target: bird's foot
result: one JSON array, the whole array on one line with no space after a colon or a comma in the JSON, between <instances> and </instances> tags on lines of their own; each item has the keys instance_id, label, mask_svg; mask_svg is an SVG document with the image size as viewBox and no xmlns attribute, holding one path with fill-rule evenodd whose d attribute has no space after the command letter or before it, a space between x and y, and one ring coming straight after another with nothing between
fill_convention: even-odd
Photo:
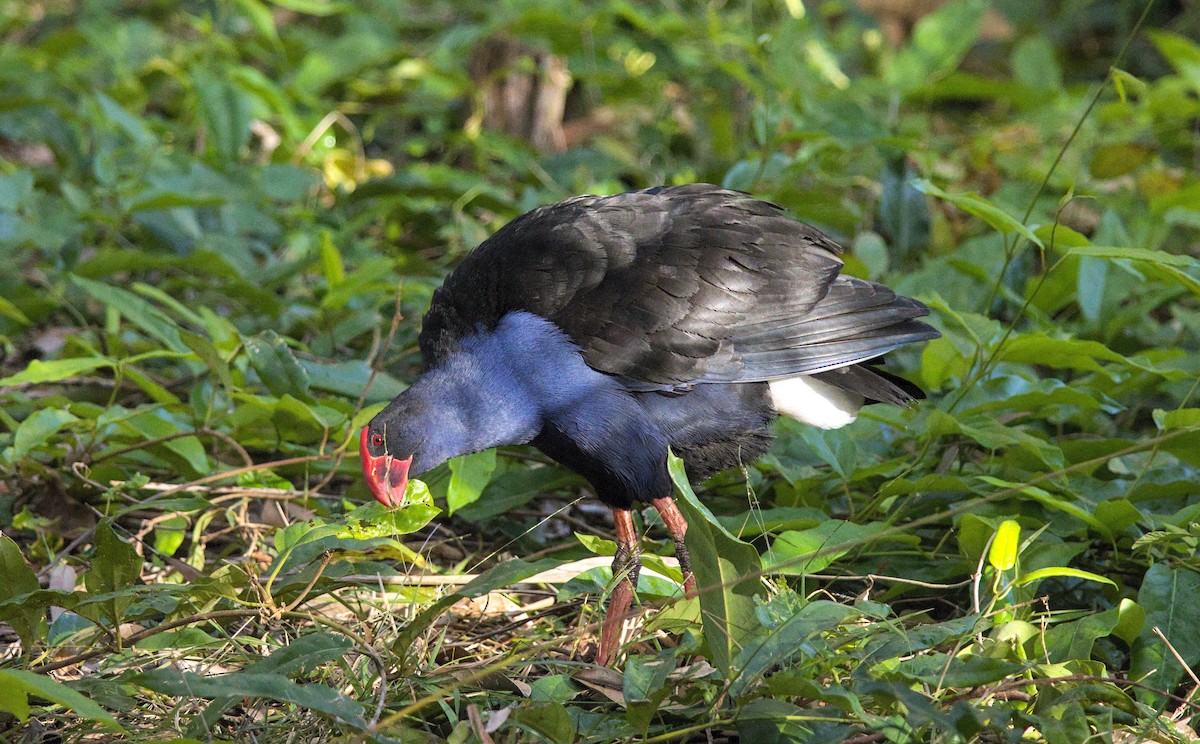
<instances>
[{"instance_id":1,"label":"bird's foot","mask_svg":"<svg viewBox=\"0 0 1200 744\"><path fill-rule=\"evenodd\" d=\"M686 597L691 598L697 596L697 590L695 578L690 565L690 554L684 539L688 526L686 520L676 505L674 498L668 496L653 500L652 504L659 513L674 542L676 556L679 562L682 574Z\"/></svg>"},{"instance_id":2,"label":"bird's foot","mask_svg":"<svg viewBox=\"0 0 1200 744\"><path fill-rule=\"evenodd\" d=\"M610 596L601 629L599 648L596 657L596 663L605 667L614 661L620 646L623 626L632 605L640 569L640 548L636 531L633 524L631 511L627 509L613 508L613 514L617 540L617 549L612 567L612 575L617 582Z\"/></svg>"}]
</instances>

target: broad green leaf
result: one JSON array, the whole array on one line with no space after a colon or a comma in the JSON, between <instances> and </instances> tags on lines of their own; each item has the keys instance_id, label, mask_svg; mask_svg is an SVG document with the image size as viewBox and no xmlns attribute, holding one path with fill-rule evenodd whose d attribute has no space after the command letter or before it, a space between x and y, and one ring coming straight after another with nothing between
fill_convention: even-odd
<instances>
[{"instance_id":1,"label":"broad green leaf","mask_svg":"<svg viewBox=\"0 0 1200 744\"><path fill-rule=\"evenodd\" d=\"M437 618L458 601L464 598L475 598L497 589L505 587L562 564L561 560L546 558L531 563L516 559L505 561L480 575L456 592L448 594L423 610L401 630L392 646L392 650L401 658L410 658L409 650L419 635L427 630Z\"/></svg>"},{"instance_id":2,"label":"broad green leaf","mask_svg":"<svg viewBox=\"0 0 1200 744\"><path fill-rule=\"evenodd\" d=\"M42 445L65 426L80 419L66 410L55 408L38 409L22 422L16 431L13 440L14 460L19 460L23 458L32 450Z\"/></svg>"},{"instance_id":3,"label":"broad green leaf","mask_svg":"<svg viewBox=\"0 0 1200 744\"><path fill-rule=\"evenodd\" d=\"M442 511L433 504L426 485L418 479L410 479L405 491L404 506L399 508L387 507L374 501L356 509L346 515L347 527L339 534L360 539L385 536L396 536L410 534L422 528Z\"/></svg>"},{"instance_id":4,"label":"broad green leaf","mask_svg":"<svg viewBox=\"0 0 1200 744\"><path fill-rule=\"evenodd\" d=\"M1155 30L1148 33L1152 41L1166 59L1191 86L1196 93L1200 93L1200 46L1194 40L1178 34L1162 30Z\"/></svg>"},{"instance_id":5,"label":"broad green leaf","mask_svg":"<svg viewBox=\"0 0 1200 744\"><path fill-rule=\"evenodd\" d=\"M1132 644L1144 628L1146 620L1146 613L1136 602L1124 597L1120 602L1118 608L1119 620L1112 633L1119 637L1128 644Z\"/></svg>"},{"instance_id":6,"label":"broad green leaf","mask_svg":"<svg viewBox=\"0 0 1200 744\"><path fill-rule=\"evenodd\" d=\"M181 672L174 669L162 669L129 677L129 682L163 694L190 699L195 697L215 699L231 696L272 699L326 715L359 731L367 728L362 704L340 691L321 684L299 684L279 673L265 673L236 672L205 677L189 672Z\"/></svg>"},{"instance_id":7,"label":"broad green leaf","mask_svg":"<svg viewBox=\"0 0 1200 744\"><path fill-rule=\"evenodd\" d=\"M889 528L881 522L861 525L841 520L827 519L811 529L784 531L776 537L763 559L764 567L768 572L792 575L800 575L822 571L855 548L870 540Z\"/></svg>"},{"instance_id":8,"label":"broad green leaf","mask_svg":"<svg viewBox=\"0 0 1200 744\"><path fill-rule=\"evenodd\" d=\"M333 0L272 0L273 4L299 13L317 16L325 16L339 14L351 10L354 6L350 3Z\"/></svg>"},{"instance_id":9,"label":"broad green leaf","mask_svg":"<svg viewBox=\"0 0 1200 744\"><path fill-rule=\"evenodd\" d=\"M1032 571L1019 577L1015 582L1019 586L1035 583L1043 579L1053 577L1068 577L1082 579L1110 585L1115 588L1119 588L1117 584L1112 580L1091 572L1067 567L1048 567Z\"/></svg>"},{"instance_id":10,"label":"broad green leaf","mask_svg":"<svg viewBox=\"0 0 1200 744\"><path fill-rule=\"evenodd\" d=\"M407 386L383 370L379 370L372 375L372 370L364 361L326 362L304 359L298 361L308 377L310 388L316 390L342 396L353 400L362 394L369 380L372 385L367 392L366 403L376 403L383 401L389 401L405 390Z\"/></svg>"},{"instance_id":11,"label":"broad green leaf","mask_svg":"<svg viewBox=\"0 0 1200 744\"><path fill-rule=\"evenodd\" d=\"M1000 525L996 532L989 551L988 560L992 567L1000 571L1011 570L1016 564L1019 547L1020 525L1015 520L1005 520Z\"/></svg>"},{"instance_id":12,"label":"broad green leaf","mask_svg":"<svg viewBox=\"0 0 1200 744\"><path fill-rule=\"evenodd\" d=\"M623 693L627 704L654 701L667 682L669 674L675 670L675 656L673 652L654 658L630 656L625 666L623 684Z\"/></svg>"},{"instance_id":13,"label":"broad green leaf","mask_svg":"<svg viewBox=\"0 0 1200 744\"><path fill-rule=\"evenodd\" d=\"M1200 260L1189 256L1144 248L1134 247L1082 245L1069 247L1066 255L1091 256L1114 259L1124 259L1178 268L1200 268Z\"/></svg>"},{"instance_id":14,"label":"broad green leaf","mask_svg":"<svg viewBox=\"0 0 1200 744\"><path fill-rule=\"evenodd\" d=\"M130 214L150 210L169 209L181 207L214 206L226 203L226 198L219 195L210 195L192 194L154 189L150 189L131 198L124 203L124 210Z\"/></svg>"},{"instance_id":15,"label":"broad green leaf","mask_svg":"<svg viewBox=\"0 0 1200 744\"><path fill-rule=\"evenodd\" d=\"M1036 233L1017 219L979 195L974 193L952 194L941 189L926 180L916 181L916 187L932 196L948 201L964 211L982 219L995 229L1003 234L1007 235L1015 232L1041 248L1043 243Z\"/></svg>"},{"instance_id":16,"label":"broad green leaf","mask_svg":"<svg viewBox=\"0 0 1200 744\"><path fill-rule=\"evenodd\" d=\"M144 407L122 422L121 430L141 440L150 441L163 440L154 447L161 447L178 456L198 475L207 475L211 470L207 452L197 436L179 436L192 430L191 426L184 424L173 416L162 406Z\"/></svg>"},{"instance_id":17,"label":"broad green leaf","mask_svg":"<svg viewBox=\"0 0 1200 744\"><path fill-rule=\"evenodd\" d=\"M562 564L562 560L552 559L543 559L529 563L519 559L511 559L500 564L480 575L459 590L457 594L461 597L473 598L481 596L491 591L505 587Z\"/></svg>"},{"instance_id":18,"label":"broad green leaf","mask_svg":"<svg viewBox=\"0 0 1200 744\"><path fill-rule=\"evenodd\" d=\"M534 703L544 703L549 702L566 703L578 695L580 690L566 674L554 674L537 679L530 685L531 689L529 699Z\"/></svg>"},{"instance_id":19,"label":"broad green leaf","mask_svg":"<svg viewBox=\"0 0 1200 744\"><path fill-rule=\"evenodd\" d=\"M1025 450L1052 468L1065 468L1066 460L1060 448L1054 444L1020 428L1007 426L989 416L974 415L956 418L937 409L931 409L926 413L928 434L935 436L950 434L960 434L973 440L985 448L1003 450L1012 447L1018 447Z\"/></svg>"},{"instance_id":20,"label":"broad green leaf","mask_svg":"<svg viewBox=\"0 0 1200 744\"><path fill-rule=\"evenodd\" d=\"M757 550L729 534L695 495L687 479L682 460L671 454L669 468L676 491L676 502L688 524L685 540L689 551L699 593L705 639L714 665L730 680L734 676L733 659L753 634L757 624L754 618L754 597L761 592L758 575L762 567Z\"/></svg>"},{"instance_id":21,"label":"broad green leaf","mask_svg":"<svg viewBox=\"0 0 1200 744\"><path fill-rule=\"evenodd\" d=\"M27 316L14 304L9 300L0 296L0 316L6 317L23 325L29 325L31 322Z\"/></svg>"},{"instance_id":22,"label":"broad green leaf","mask_svg":"<svg viewBox=\"0 0 1200 744\"><path fill-rule=\"evenodd\" d=\"M89 568L84 574L84 583L89 593L100 595L112 595L101 607L101 612L114 628L121 623L126 611L134 601L135 594L130 591L140 577L143 561L131 544L120 539L113 530L110 521L105 519L97 525L95 536L96 549Z\"/></svg>"},{"instance_id":23,"label":"broad green leaf","mask_svg":"<svg viewBox=\"0 0 1200 744\"><path fill-rule=\"evenodd\" d=\"M194 70L192 78L197 95L199 112L207 132L206 143L213 154L227 161L235 161L250 135L253 99L236 85L226 69L201 69Z\"/></svg>"},{"instance_id":24,"label":"broad green leaf","mask_svg":"<svg viewBox=\"0 0 1200 744\"><path fill-rule=\"evenodd\" d=\"M513 718L536 733L541 738L554 744L572 744L577 741L577 727L570 713L561 703L552 702L544 704L518 708Z\"/></svg>"},{"instance_id":25,"label":"broad green leaf","mask_svg":"<svg viewBox=\"0 0 1200 744\"><path fill-rule=\"evenodd\" d=\"M1012 59L1013 74L1018 81L1032 88L1039 89L1054 89L1062 87L1062 72L1055 54L1055 47L1045 36L1033 35L1020 40L1013 52Z\"/></svg>"},{"instance_id":26,"label":"broad green leaf","mask_svg":"<svg viewBox=\"0 0 1200 744\"><path fill-rule=\"evenodd\" d=\"M275 396L291 395L301 400L310 401L308 376L304 369L296 360L286 342L272 330L267 330L255 336L244 338L243 342L251 363L266 388Z\"/></svg>"},{"instance_id":27,"label":"broad green leaf","mask_svg":"<svg viewBox=\"0 0 1200 744\"><path fill-rule=\"evenodd\" d=\"M784 700L767 698L756 698L740 709L736 722L736 729L740 741L757 744L790 744L796 742L814 742L813 719L812 709L798 706Z\"/></svg>"},{"instance_id":28,"label":"broad green leaf","mask_svg":"<svg viewBox=\"0 0 1200 744\"><path fill-rule=\"evenodd\" d=\"M1097 520L1106 527L1104 534L1108 539L1114 539L1128 528L1146 520L1147 516L1136 507L1128 499L1111 499L1096 504L1094 512Z\"/></svg>"},{"instance_id":29,"label":"broad green leaf","mask_svg":"<svg viewBox=\"0 0 1200 744\"><path fill-rule=\"evenodd\" d=\"M1150 159L1156 153L1153 148L1137 143L1124 143L1104 145L1100 147L1093 153L1089 168L1091 175L1099 179L1110 179L1119 177L1135 170Z\"/></svg>"},{"instance_id":30,"label":"broad green leaf","mask_svg":"<svg viewBox=\"0 0 1200 744\"><path fill-rule=\"evenodd\" d=\"M451 459L449 463L451 475L447 493L448 514L452 515L457 510L478 500L487 486L496 467L496 453L495 448L476 453Z\"/></svg>"},{"instance_id":31,"label":"broad green leaf","mask_svg":"<svg viewBox=\"0 0 1200 744\"><path fill-rule=\"evenodd\" d=\"M1050 659L1057 663L1065 663L1074 660L1091 658L1096 639L1115 636L1130 644L1141 630L1145 620L1144 612L1131 600L1123 599L1118 607L1103 612L1086 614L1079 619L1056 623L1048 628L1046 636L1046 647Z\"/></svg>"},{"instance_id":32,"label":"broad green leaf","mask_svg":"<svg viewBox=\"0 0 1200 744\"><path fill-rule=\"evenodd\" d=\"M1135 691L1139 699L1149 702L1161 702L1161 696L1152 690L1174 690L1186 673L1180 663L1153 631L1157 627L1188 667L1195 668L1200 661L1200 613L1200 572L1183 564L1173 566L1161 562L1153 565L1147 572L1138 592L1137 603L1145 612L1145 625L1133 648L1131 676L1144 681L1149 688Z\"/></svg>"},{"instance_id":33,"label":"broad green leaf","mask_svg":"<svg viewBox=\"0 0 1200 744\"><path fill-rule=\"evenodd\" d=\"M0 534L0 602L40 590L37 574L27 565L20 547L8 536ZM12 626L20 638L24 649L32 649L36 641L45 637L46 625L43 608L14 603L0 608L0 619Z\"/></svg>"},{"instance_id":34,"label":"broad green leaf","mask_svg":"<svg viewBox=\"0 0 1200 744\"><path fill-rule=\"evenodd\" d=\"M319 665L345 657L353 647L353 643L346 638L326 632L316 632L303 635L276 649L268 656L249 665L242 671L253 674L272 674L290 676L311 674ZM188 730L189 735L202 737L217 724L222 714L242 701L241 695L231 694L224 696L216 696L205 710L193 720Z\"/></svg>"},{"instance_id":35,"label":"broad green leaf","mask_svg":"<svg viewBox=\"0 0 1200 744\"><path fill-rule=\"evenodd\" d=\"M329 231L323 231L320 238L320 252L322 272L325 278L327 285L331 288L335 287L344 281L346 277L346 271L340 254Z\"/></svg>"},{"instance_id":36,"label":"broad green leaf","mask_svg":"<svg viewBox=\"0 0 1200 744\"><path fill-rule=\"evenodd\" d=\"M1060 223L1051 223L1038 226L1034 231L1047 247L1063 251L1071 248L1090 245L1091 241L1087 237L1070 227Z\"/></svg>"},{"instance_id":37,"label":"broad green leaf","mask_svg":"<svg viewBox=\"0 0 1200 744\"><path fill-rule=\"evenodd\" d=\"M980 655L965 655L954 658L942 653L929 653L901 661L897 666L894 674L902 679L936 688L972 688L1000 681L1018 674L1026 665L1007 660Z\"/></svg>"},{"instance_id":38,"label":"broad green leaf","mask_svg":"<svg viewBox=\"0 0 1200 744\"><path fill-rule=\"evenodd\" d=\"M21 670L0 670L0 689L18 690L27 695L32 695L62 706L73 713L87 720L96 721L112 731L125 733L125 729L106 711L90 699L66 685L43 675ZM26 702L15 709L9 708L8 712L28 715L29 708ZM6 696L0 696L0 704L7 702L11 704L17 698L10 693Z\"/></svg>"},{"instance_id":39,"label":"broad green leaf","mask_svg":"<svg viewBox=\"0 0 1200 744\"><path fill-rule=\"evenodd\" d=\"M597 536L584 534L575 531L574 535L584 547L594 554L604 556L614 556L616 552L616 545L615 541L604 539Z\"/></svg>"},{"instance_id":40,"label":"broad green leaf","mask_svg":"<svg viewBox=\"0 0 1200 744\"><path fill-rule=\"evenodd\" d=\"M1011 489L1040 503L1048 508L1068 514L1083 522L1101 534L1107 534L1108 528L1091 513L1078 505L1069 497L1051 493L1045 489L1035 486L1013 482L991 476L978 476L979 480L1000 488Z\"/></svg>"},{"instance_id":41,"label":"broad green leaf","mask_svg":"<svg viewBox=\"0 0 1200 744\"><path fill-rule=\"evenodd\" d=\"M137 145L144 146L151 145L157 142L157 138L145 126L143 122L139 117L132 114L111 98L103 93L96 91L94 96L102 112L108 119L126 133Z\"/></svg>"},{"instance_id":42,"label":"broad green leaf","mask_svg":"<svg viewBox=\"0 0 1200 744\"><path fill-rule=\"evenodd\" d=\"M1085 246L1069 250L1071 254L1137 262L1139 276L1144 275L1163 282L1180 285L1196 296L1200 296L1200 279L1197 275L1200 270L1200 261L1188 256L1141 248L1100 246Z\"/></svg>"},{"instance_id":43,"label":"broad green leaf","mask_svg":"<svg viewBox=\"0 0 1200 744\"><path fill-rule=\"evenodd\" d=\"M131 323L173 351L186 352L187 348L180 338L177 326L174 320L145 299L130 291L76 275L71 277L72 282L102 305L119 313Z\"/></svg>"},{"instance_id":44,"label":"broad green leaf","mask_svg":"<svg viewBox=\"0 0 1200 744\"><path fill-rule=\"evenodd\" d=\"M227 392L231 392L235 389L230 372L229 364L225 361L210 340L200 335L180 329L180 337L184 344L196 354L209 370L221 383Z\"/></svg>"},{"instance_id":45,"label":"broad green leaf","mask_svg":"<svg viewBox=\"0 0 1200 744\"><path fill-rule=\"evenodd\" d=\"M738 653L733 663L736 675L730 686L730 693L736 697L741 695L755 684L768 669L782 663L797 654L817 654L816 647L808 644L810 639L821 633L835 630L839 625L858 614L854 608L831 601L819 600L805 604L783 622L744 640L745 645Z\"/></svg>"},{"instance_id":46,"label":"broad green leaf","mask_svg":"<svg viewBox=\"0 0 1200 744\"><path fill-rule=\"evenodd\" d=\"M963 0L944 5L919 20L914 27L909 44L884 71L884 79L889 88L905 93L917 90L931 81L952 71L971 48L978 34L986 5L982 0Z\"/></svg>"},{"instance_id":47,"label":"broad green leaf","mask_svg":"<svg viewBox=\"0 0 1200 744\"><path fill-rule=\"evenodd\" d=\"M30 384L49 383L71 378L104 367L110 367L114 364L108 359L96 357L86 357L48 361L34 360L25 369L18 373L5 378L0 378L0 387Z\"/></svg>"},{"instance_id":48,"label":"broad green leaf","mask_svg":"<svg viewBox=\"0 0 1200 744\"><path fill-rule=\"evenodd\" d=\"M1174 429L1200 426L1200 408L1185 408L1171 411L1166 411L1162 409L1155 409L1152 414L1154 422L1160 430L1166 431Z\"/></svg>"}]
</instances>

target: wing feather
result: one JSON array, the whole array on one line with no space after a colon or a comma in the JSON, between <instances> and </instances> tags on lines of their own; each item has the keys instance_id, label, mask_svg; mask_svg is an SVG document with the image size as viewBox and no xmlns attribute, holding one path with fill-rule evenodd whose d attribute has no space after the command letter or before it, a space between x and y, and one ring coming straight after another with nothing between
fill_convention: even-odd
<instances>
[{"instance_id":1,"label":"wing feather","mask_svg":"<svg viewBox=\"0 0 1200 744\"><path fill-rule=\"evenodd\" d=\"M465 335L495 326L506 313L522 309L553 321L577 344L590 367L624 378L632 390L664 389L693 383L768 380L853 364L937 332L913 319L929 312L922 305L869 282L838 276L840 247L817 230L787 216L781 208L734 191L700 184L644 190L604 197L582 196L535 210L508 223L463 260L434 296L419 339L427 367L435 364Z\"/></svg>"}]
</instances>

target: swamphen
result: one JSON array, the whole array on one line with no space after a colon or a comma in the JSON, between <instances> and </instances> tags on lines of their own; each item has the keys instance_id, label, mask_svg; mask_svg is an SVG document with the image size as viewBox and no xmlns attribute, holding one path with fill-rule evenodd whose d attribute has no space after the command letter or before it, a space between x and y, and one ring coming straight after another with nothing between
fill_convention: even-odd
<instances>
[{"instance_id":1,"label":"swamphen","mask_svg":"<svg viewBox=\"0 0 1200 744\"><path fill-rule=\"evenodd\" d=\"M693 480L757 458L769 448L771 420L779 413L825 429L851 423L864 402L910 403L920 390L865 363L902 345L938 337L938 331L916 320L929 309L880 285L840 274L839 246L817 230L785 215L781 208L742 193L702 184L641 190L609 196L580 196L534 210L508 223L466 257L435 293L418 339L425 372L361 431L363 474L376 498L387 506L401 504L407 480L451 458L501 445L530 444L585 477L613 512L618 546L612 572L617 578L601 632L597 663L612 661L641 565L631 509L646 502L656 507L672 536L689 595L696 591L684 535L688 525L673 500L667 465L668 446L682 458Z\"/></svg>"}]
</instances>

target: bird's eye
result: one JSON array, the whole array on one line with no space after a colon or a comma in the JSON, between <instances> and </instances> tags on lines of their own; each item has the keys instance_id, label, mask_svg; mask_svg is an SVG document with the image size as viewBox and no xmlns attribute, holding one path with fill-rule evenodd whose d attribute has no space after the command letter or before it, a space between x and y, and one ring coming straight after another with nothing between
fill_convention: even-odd
<instances>
[{"instance_id":1,"label":"bird's eye","mask_svg":"<svg viewBox=\"0 0 1200 744\"><path fill-rule=\"evenodd\" d=\"M378 433L374 433L371 437L371 444L376 447L382 446L384 442L384 439L382 435Z\"/></svg>"}]
</instances>

